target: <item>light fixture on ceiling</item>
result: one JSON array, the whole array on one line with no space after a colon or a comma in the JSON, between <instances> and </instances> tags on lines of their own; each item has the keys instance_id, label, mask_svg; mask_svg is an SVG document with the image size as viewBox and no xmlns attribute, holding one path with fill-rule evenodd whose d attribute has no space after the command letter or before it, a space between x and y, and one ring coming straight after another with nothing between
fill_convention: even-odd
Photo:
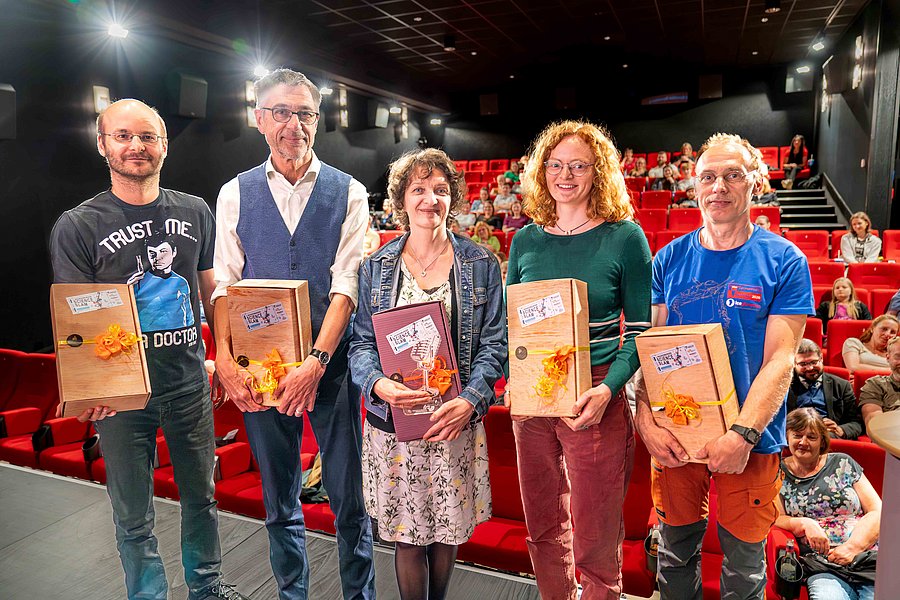
<instances>
[{"instance_id":1,"label":"light fixture on ceiling","mask_svg":"<svg viewBox=\"0 0 900 600\"><path fill-rule=\"evenodd\" d=\"M509 75L510 80L511 79L515 79L515 75L514 74L510 74L512 75Z\"/></svg>"},{"instance_id":2,"label":"light fixture on ceiling","mask_svg":"<svg viewBox=\"0 0 900 600\"><path fill-rule=\"evenodd\" d=\"M754 56L757 56L759 54L758 51L755 50L750 53Z\"/></svg>"},{"instance_id":3,"label":"light fixture on ceiling","mask_svg":"<svg viewBox=\"0 0 900 600\"><path fill-rule=\"evenodd\" d=\"M477 51L471 51L470 55L475 56L478 54Z\"/></svg>"},{"instance_id":4,"label":"light fixture on ceiling","mask_svg":"<svg viewBox=\"0 0 900 600\"><path fill-rule=\"evenodd\" d=\"M390 114L400 114L401 112L401 107L396 105L392 105L389 109Z\"/></svg>"},{"instance_id":5,"label":"light fixture on ceiling","mask_svg":"<svg viewBox=\"0 0 900 600\"><path fill-rule=\"evenodd\" d=\"M442 119L438 118L432 118L429 123L433 126L440 126L442 123Z\"/></svg>"},{"instance_id":6,"label":"light fixture on ceiling","mask_svg":"<svg viewBox=\"0 0 900 600\"><path fill-rule=\"evenodd\" d=\"M762 23L767 23L769 21L768 17L762 17L761 20Z\"/></svg>"},{"instance_id":7,"label":"light fixture on ceiling","mask_svg":"<svg viewBox=\"0 0 900 600\"><path fill-rule=\"evenodd\" d=\"M864 45L862 36L857 36L855 40L855 47L854 58L858 61L862 58L863 54Z\"/></svg>"},{"instance_id":8,"label":"light fixture on ceiling","mask_svg":"<svg viewBox=\"0 0 900 600\"><path fill-rule=\"evenodd\" d=\"M257 65L253 71L254 76L259 77L263 77L269 73L269 70L265 66L261 65Z\"/></svg>"},{"instance_id":9,"label":"light fixture on ceiling","mask_svg":"<svg viewBox=\"0 0 900 600\"><path fill-rule=\"evenodd\" d=\"M452 34L448 34L444 36L444 44L443 49L447 52L451 52L456 50L455 40L455 36L451 35Z\"/></svg>"},{"instance_id":10,"label":"light fixture on ceiling","mask_svg":"<svg viewBox=\"0 0 900 600\"><path fill-rule=\"evenodd\" d=\"M422 21L422 17L421 16L417 16L413 18L413 21L418 23Z\"/></svg>"},{"instance_id":11,"label":"light fixture on ceiling","mask_svg":"<svg viewBox=\"0 0 900 600\"><path fill-rule=\"evenodd\" d=\"M606 37L605 35L603 39L606 41L609 41L611 38L611 36L607 35Z\"/></svg>"},{"instance_id":12,"label":"light fixture on ceiling","mask_svg":"<svg viewBox=\"0 0 900 600\"><path fill-rule=\"evenodd\" d=\"M796 72L800 74L809 73L811 69L808 65L804 65L796 68Z\"/></svg>"},{"instance_id":13,"label":"light fixture on ceiling","mask_svg":"<svg viewBox=\"0 0 900 600\"><path fill-rule=\"evenodd\" d=\"M630 66L627 64L628 63L622 65L623 70L624 69L626 69Z\"/></svg>"},{"instance_id":14,"label":"light fixture on ceiling","mask_svg":"<svg viewBox=\"0 0 900 600\"><path fill-rule=\"evenodd\" d=\"M323 96L329 96L333 94L333 88L325 86L324 86L319 89L320 94Z\"/></svg>"},{"instance_id":15,"label":"light fixture on ceiling","mask_svg":"<svg viewBox=\"0 0 900 600\"><path fill-rule=\"evenodd\" d=\"M773 14L781 11L781 4L780 0L765 0L765 7L764 12L768 14Z\"/></svg>"},{"instance_id":16,"label":"light fixture on ceiling","mask_svg":"<svg viewBox=\"0 0 900 600\"><path fill-rule=\"evenodd\" d=\"M123 39L127 37L129 31L119 24L115 23L109 24L108 34L112 37Z\"/></svg>"},{"instance_id":17,"label":"light fixture on ceiling","mask_svg":"<svg viewBox=\"0 0 900 600\"><path fill-rule=\"evenodd\" d=\"M821 51L825 48L825 44L821 41L818 41L811 46L812 50L816 51L817 52Z\"/></svg>"}]
</instances>

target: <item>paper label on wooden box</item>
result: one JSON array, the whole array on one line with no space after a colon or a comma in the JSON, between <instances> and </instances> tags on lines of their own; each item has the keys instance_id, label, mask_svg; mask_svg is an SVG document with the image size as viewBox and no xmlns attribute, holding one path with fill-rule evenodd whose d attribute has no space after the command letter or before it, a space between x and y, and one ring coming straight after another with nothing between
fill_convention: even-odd
<instances>
[{"instance_id":1,"label":"paper label on wooden box","mask_svg":"<svg viewBox=\"0 0 900 600\"><path fill-rule=\"evenodd\" d=\"M398 354L410 348L419 342L436 338L439 340L440 336L437 328L431 316L426 314L426 316L387 335L386 338L394 353Z\"/></svg>"},{"instance_id":2,"label":"paper label on wooden box","mask_svg":"<svg viewBox=\"0 0 900 600\"><path fill-rule=\"evenodd\" d=\"M526 327L538 323L542 321L564 313L565 311L562 298L560 293L556 293L518 307L517 310L521 326Z\"/></svg>"},{"instance_id":3,"label":"paper label on wooden box","mask_svg":"<svg viewBox=\"0 0 900 600\"><path fill-rule=\"evenodd\" d=\"M114 307L123 306L123 301L118 291L114 289L110 289L74 296L66 297L66 300L72 313L75 315Z\"/></svg>"},{"instance_id":4,"label":"paper label on wooden box","mask_svg":"<svg viewBox=\"0 0 900 600\"><path fill-rule=\"evenodd\" d=\"M668 373L686 367L702 363L702 359L698 350L694 343L687 344L668 349L664 351L653 354L650 357L658 373L663 374Z\"/></svg>"},{"instance_id":5,"label":"paper label on wooden box","mask_svg":"<svg viewBox=\"0 0 900 600\"><path fill-rule=\"evenodd\" d=\"M280 301L272 304L261 307L242 313L242 318L248 331L251 332L280 323L284 322L289 320L285 307Z\"/></svg>"}]
</instances>

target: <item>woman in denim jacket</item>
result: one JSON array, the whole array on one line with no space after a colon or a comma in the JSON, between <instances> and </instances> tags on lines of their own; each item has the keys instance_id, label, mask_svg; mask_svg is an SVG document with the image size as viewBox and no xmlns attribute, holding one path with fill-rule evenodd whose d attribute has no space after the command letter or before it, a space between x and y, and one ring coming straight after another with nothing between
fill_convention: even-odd
<instances>
[{"instance_id":1,"label":"woman in denim jacket","mask_svg":"<svg viewBox=\"0 0 900 600\"><path fill-rule=\"evenodd\" d=\"M367 412L363 446L364 492L367 512L377 520L380 539L395 542L395 567L401 599L444 599L459 544L468 540L477 524L490 518L491 505L485 432L481 421L494 399L494 388L507 357L506 322L499 265L490 252L465 238L451 234L446 226L464 200L464 180L446 154L434 148L402 155L391 167L388 192L396 218L408 233L379 249L360 267L359 300L350 349L350 366L353 379L363 390ZM458 397L444 403L432 416L433 425L420 441L398 442L395 435L389 407L408 408L422 403L428 395L387 378L381 369L372 323L372 314L395 306L435 300L443 301L450 318L462 391Z\"/></svg>"}]
</instances>

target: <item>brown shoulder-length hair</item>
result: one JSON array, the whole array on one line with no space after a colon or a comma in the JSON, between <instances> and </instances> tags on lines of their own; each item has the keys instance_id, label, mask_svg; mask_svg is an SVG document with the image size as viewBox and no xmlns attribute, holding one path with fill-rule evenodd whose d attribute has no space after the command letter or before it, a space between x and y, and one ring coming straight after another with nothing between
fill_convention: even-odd
<instances>
[{"instance_id":1,"label":"brown shoulder-length hair","mask_svg":"<svg viewBox=\"0 0 900 600\"><path fill-rule=\"evenodd\" d=\"M819 455L826 454L830 448L830 436L823 419L816 410L810 407L796 408L787 415L786 426L786 431L797 433L801 433L807 430L811 430L818 434L820 439Z\"/></svg>"},{"instance_id":2,"label":"brown shoulder-length hair","mask_svg":"<svg viewBox=\"0 0 900 600\"><path fill-rule=\"evenodd\" d=\"M875 318L869 327L860 335L859 340L864 343L869 342L873 336L874 330L881 323L888 320L892 321L898 325L900 329L900 319L890 314L884 314Z\"/></svg>"},{"instance_id":3,"label":"brown shoulder-length hair","mask_svg":"<svg viewBox=\"0 0 900 600\"><path fill-rule=\"evenodd\" d=\"M834 291L837 284L844 283L850 287L850 296L847 302L847 313L850 319L858 319L858 298L856 294L854 285L850 279L845 277L838 277L833 283L831 297L828 303L829 304L828 311L829 318L833 318L839 303L835 300Z\"/></svg>"},{"instance_id":4,"label":"brown shoulder-length hair","mask_svg":"<svg viewBox=\"0 0 900 600\"><path fill-rule=\"evenodd\" d=\"M549 191L544 166L554 148L566 137L576 136L589 145L594 156L592 179L593 184L587 209L587 216L592 219L601 219L612 222L633 218L634 212L621 170L619 153L609 136L601 127L585 121L568 120L550 124L542 131L533 143L522 182L525 212L539 225L555 225L557 221L556 204Z\"/></svg>"},{"instance_id":5,"label":"brown shoulder-length hair","mask_svg":"<svg viewBox=\"0 0 900 600\"><path fill-rule=\"evenodd\" d=\"M447 217L447 224L457 216L462 204L466 202L465 191L464 175L457 170L453 162L445 152L434 148L411 151L404 154L391 164L388 179L388 186L387 190L393 211L393 220L404 230L409 230L409 217L404 207L405 194L413 178L423 176L428 179L436 169L446 175L450 188L450 205Z\"/></svg>"}]
</instances>

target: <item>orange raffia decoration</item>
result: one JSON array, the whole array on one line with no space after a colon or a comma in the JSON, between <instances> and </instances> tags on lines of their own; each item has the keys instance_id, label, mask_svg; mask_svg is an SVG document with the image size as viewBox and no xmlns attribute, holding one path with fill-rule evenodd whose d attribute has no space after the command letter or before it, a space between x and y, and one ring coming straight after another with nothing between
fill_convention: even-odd
<instances>
[{"instance_id":1,"label":"orange raffia decoration","mask_svg":"<svg viewBox=\"0 0 900 600\"><path fill-rule=\"evenodd\" d=\"M271 394L277 389L279 380L286 375L285 366L295 366L300 363L291 363L287 364L283 363L280 354L277 349L274 349L268 353L263 361L250 361L251 363L260 365L263 369L263 374L259 379L248 373L247 380L255 391L259 393L266 393Z\"/></svg>"},{"instance_id":2,"label":"orange raffia decoration","mask_svg":"<svg viewBox=\"0 0 900 600\"><path fill-rule=\"evenodd\" d=\"M429 373L428 387L437 389L441 395L445 394L450 388L452 384L452 375L458 371L446 369L447 364L446 360L441 356L436 356L433 362L433 366ZM423 376L417 370L417 374L404 379L408 382L422 380Z\"/></svg>"},{"instance_id":3,"label":"orange raffia decoration","mask_svg":"<svg viewBox=\"0 0 900 600\"><path fill-rule=\"evenodd\" d=\"M562 345L541 361L544 372L533 387L538 396L543 399L544 404L552 404L554 393L557 386L566 391L565 383L568 373L568 358L576 353L577 348L571 345Z\"/></svg>"},{"instance_id":4,"label":"orange raffia decoration","mask_svg":"<svg viewBox=\"0 0 900 600\"><path fill-rule=\"evenodd\" d=\"M666 384L663 388L663 395L665 399L665 414L669 418L677 425L686 425L692 420L701 420L700 409L700 405L695 401L691 395L676 393L670 385Z\"/></svg>"},{"instance_id":5,"label":"orange raffia decoration","mask_svg":"<svg viewBox=\"0 0 900 600\"><path fill-rule=\"evenodd\" d=\"M134 347L138 342L138 337L133 333L125 331L119 324L112 324L108 326L107 331L99 335L94 338L96 356L104 360L108 360L114 356L121 354L131 354Z\"/></svg>"}]
</instances>

